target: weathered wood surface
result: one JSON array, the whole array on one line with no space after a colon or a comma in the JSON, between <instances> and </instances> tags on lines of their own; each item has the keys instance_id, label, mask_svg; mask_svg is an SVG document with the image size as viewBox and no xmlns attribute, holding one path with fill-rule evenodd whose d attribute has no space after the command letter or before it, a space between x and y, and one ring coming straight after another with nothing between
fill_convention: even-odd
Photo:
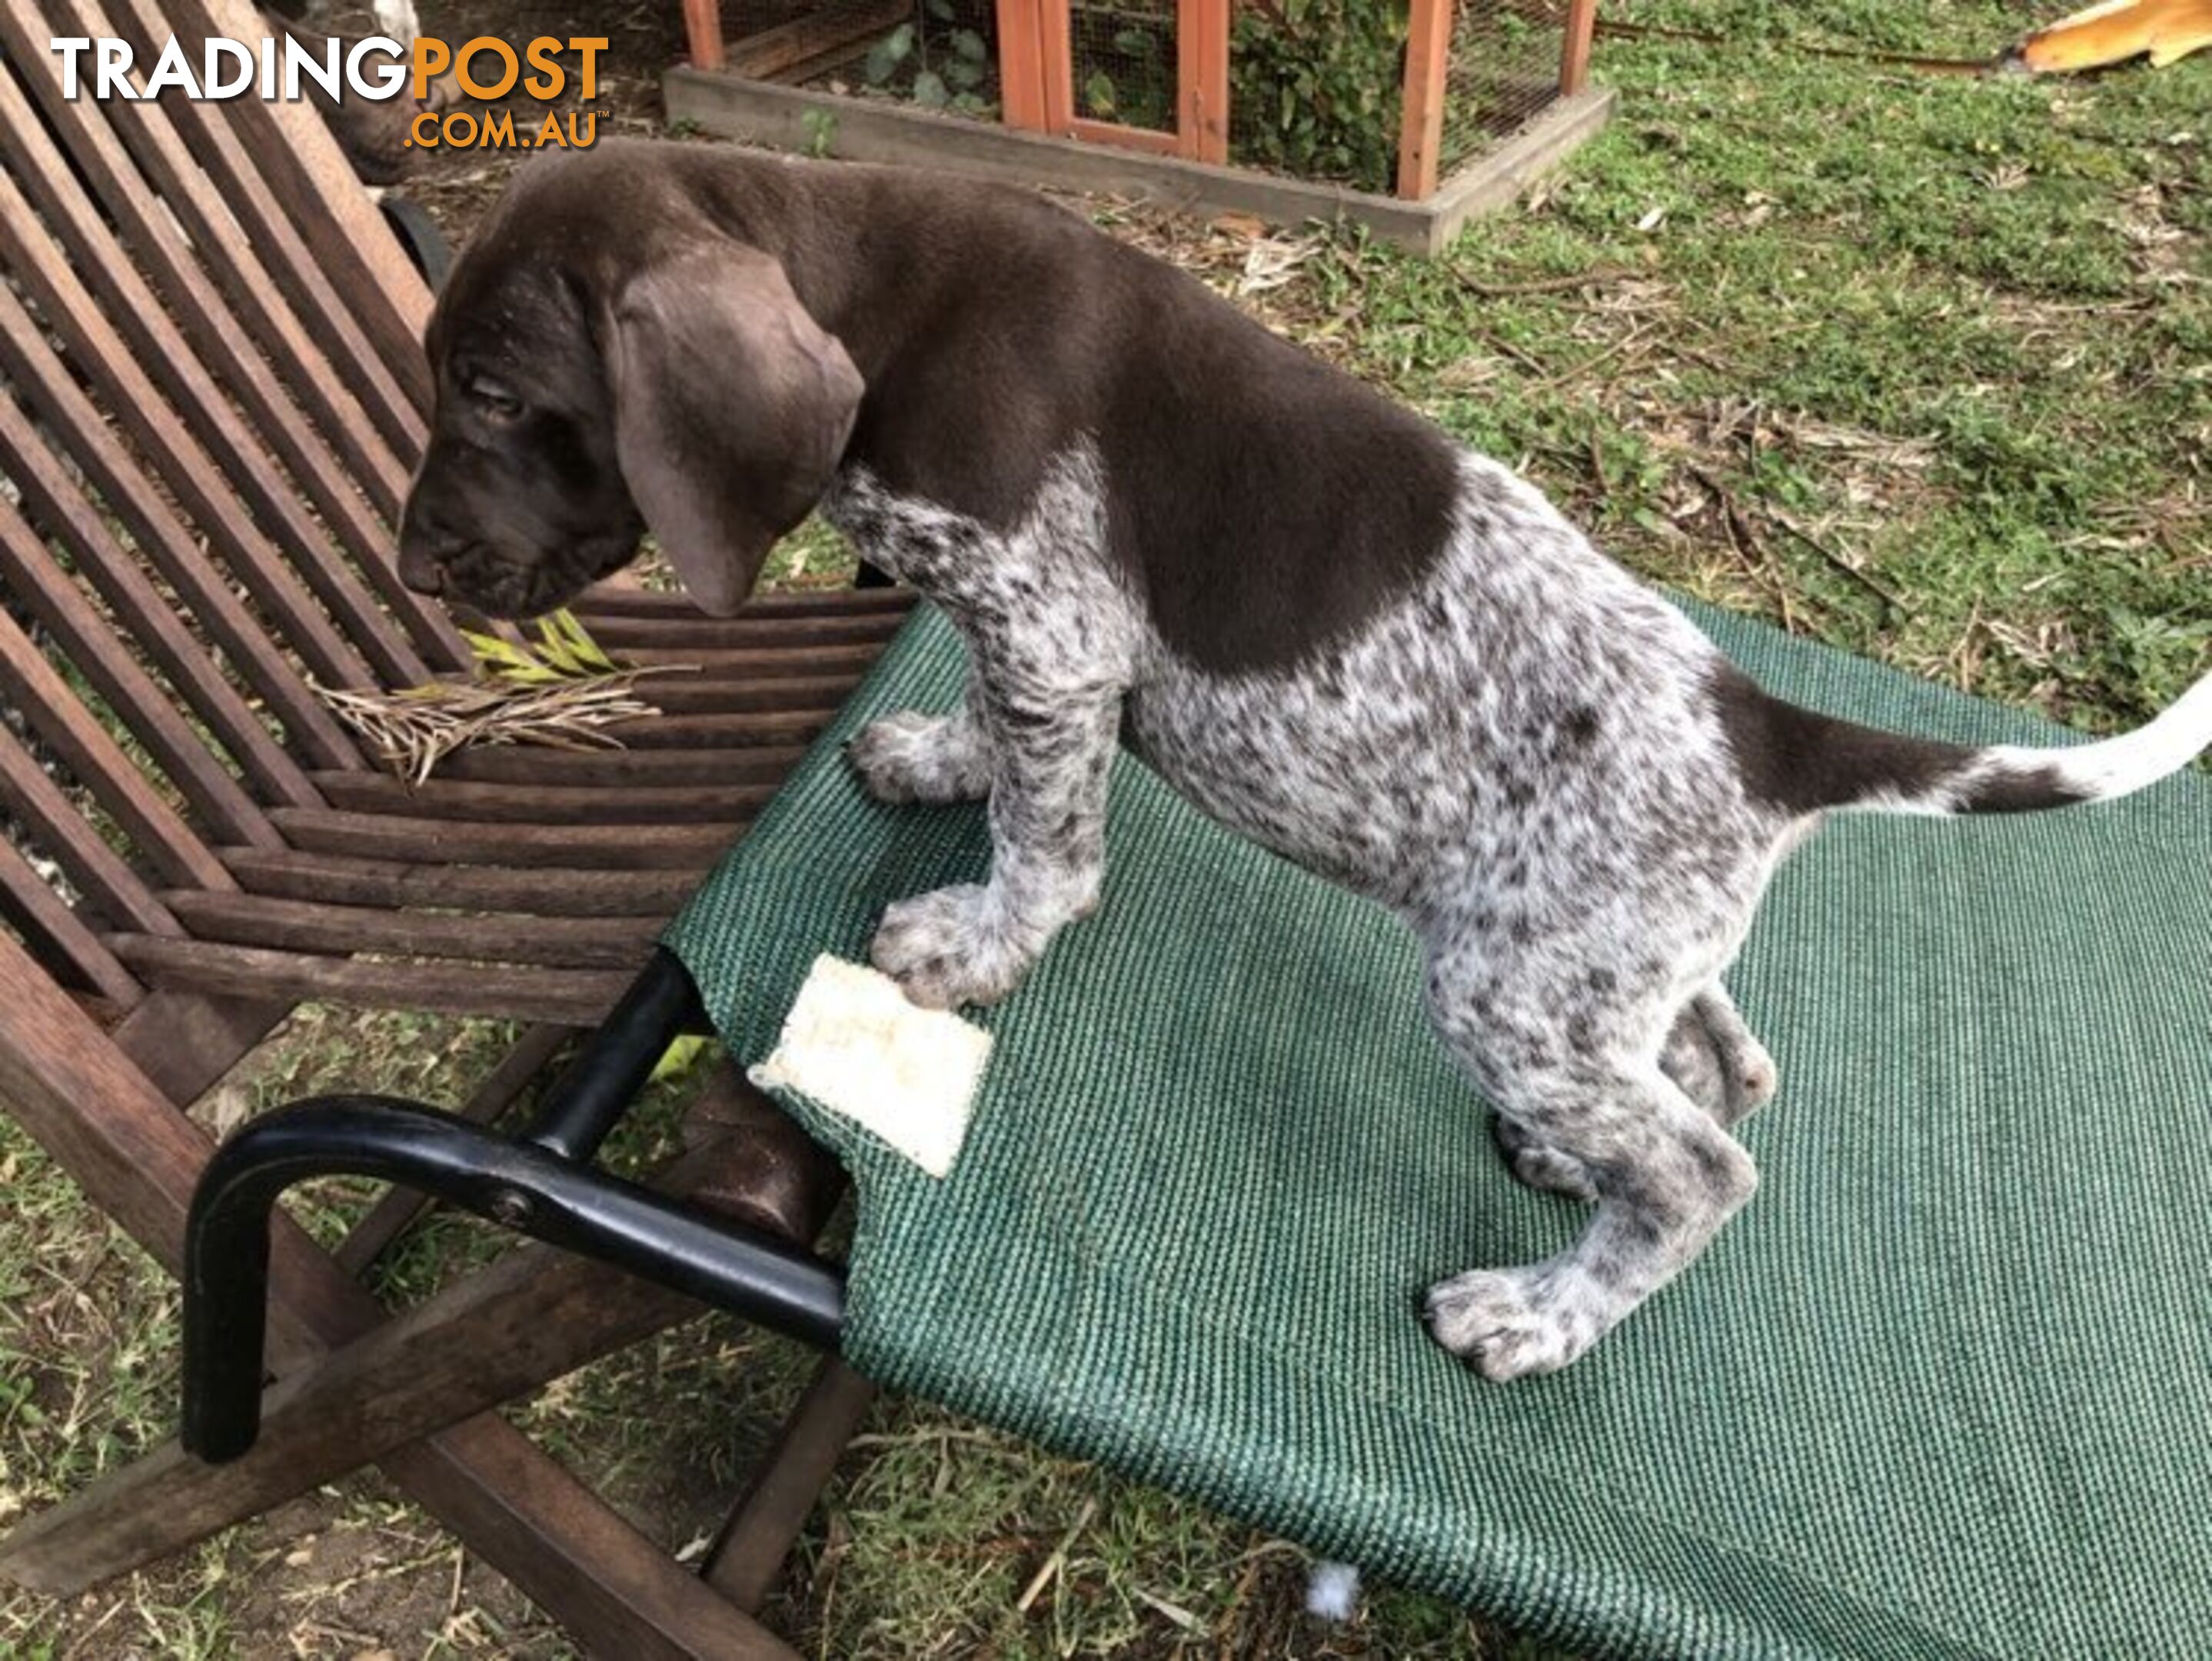
<instances>
[{"instance_id":1,"label":"weathered wood surface","mask_svg":"<svg viewBox=\"0 0 2212 1661\"><path fill-rule=\"evenodd\" d=\"M107 947L148 985L244 999L333 1001L370 1007L426 1009L450 1014L592 1025L602 1017L630 982L647 953L627 970L547 969L519 964L368 960L174 937L117 933L103 937Z\"/></svg>"},{"instance_id":2,"label":"weathered wood surface","mask_svg":"<svg viewBox=\"0 0 2212 1661\"><path fill-rule=\"evenodd\" d=\"M431 384L418 341L429 300L310 108L244 101L112 105L64 100L44 39L58 29L195 47L209 30L258 40L263 28L245 0L0 0L0 374L30 419L0 423L0 467L21 494L0 503L0 575L44 634L0 616L0 697L24 711L42 751L0 732L0 800L84 897L72 910L15 848L0 847L1 1101L107 1214L173 1268L208 1139L181 1111L306 999L526 1019L536 1024L465 1105L481 1118L503 1112L574 1030L595 1025L632 977L666 917L759 810L902 623L911 598L892 591L769 597L730 621L700 618L681 598L609 584L580 607L611 650L693 671L650 678L669 715L632 724L623 751L482 750L454 757L419 788L375 768L310 684L404 684L468 663L445 611L404 591L390 566L392 522L423 439ZM278 1417L266 1464L298 1487L370 1458L596 1653L783 1658L790 1652L483 1409L687 1311L684 1304L585 1264L532 1252L393 1327L352 1280L421 1208L396 1193L373 1208L333 1261L282 1220L275 1239L270 1360L304 1408ZM244 1513L205 1502L204 1470L168 1451L21 1527L0 1548L0 1571L55 1594ZM820 1189L734 1132L702 1188L742 1215L795 1216Z\"/></svg>"},{"instance_id":3,"label":"weathered wood surface","mask_svg":"<svg viewBox=\"0 0 2212 1661\"><path fill-rule=\"evenodd\" d=\"M542 917L669 916L697 885L697 872L691 870L597 870L552 867L534 869L417 863L286 849L223 849L218 851L242 889L252 892L327 904L420 909L447 908L473 911L528 911Z\"/></svg>"}]
</instances>

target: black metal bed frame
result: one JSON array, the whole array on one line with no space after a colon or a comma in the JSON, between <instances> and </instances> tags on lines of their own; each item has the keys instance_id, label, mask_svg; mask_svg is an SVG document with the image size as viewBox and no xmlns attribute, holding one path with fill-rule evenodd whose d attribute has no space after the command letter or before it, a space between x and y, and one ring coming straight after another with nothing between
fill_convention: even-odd
<instances>
[{"instance_id":1,"label":"black metal bed frame","mask_svg":"<svg viewBox=\"0 0 2212 1661\"><path fill-rule=\"evenodd\" d=\"M823 1349L837 1346L845 1299L842 1268L781 1240L603 1171L592 1163L599 1147L630 1106L673 1037L705 1024L697 990L678 959L660 948L544 1098L530 1127L510 1137L412 1100L339 1093L305 1098L260 1116L223 1142L197 1183L184 1252L182 1445L212 1463L244 1455L258 1436L264 1370L270 1218L276 1199L293 1183L332 1174L365 1177L408 1187L515 1232L604 1262Z\"/></svg>"}]
</instances>

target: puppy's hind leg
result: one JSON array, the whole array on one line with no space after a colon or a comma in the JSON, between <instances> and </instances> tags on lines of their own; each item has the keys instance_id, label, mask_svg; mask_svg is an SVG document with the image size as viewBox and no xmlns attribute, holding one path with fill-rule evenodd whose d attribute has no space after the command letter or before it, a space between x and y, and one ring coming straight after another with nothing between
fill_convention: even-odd
<instances>
[{"instance_id":1,"label":"puppy's hind leg","mask_svg":"<svg viewBox=\"0 0 2212 1661\"><path fill-rule=\"evenodd\" d=\"M1528 1187L1584 1202L1595 1202L1598 1192L1587 1169L1579 1159L1547 1142L1522 1120L1501 1112L1493 1116L1491 1127L1499 1151L1516 1178Z\"/></svg>"},{"instance_id":2,"label":"puppy's hind leg","mask_svg":"<svg viewBox=\"0 0 2212 1661\"><path fill-rule=\"evenodd\" d=\"M1724 987L1717 980L1680 1007L1660 1053L1660 1067L1672 1082L1724 1127L1734 1127L1773 1098L1779 1076L1773 1061L1748 1027Z\"/></svg>"},{"instance_id":3,"label":"puppy's hind leg","mask_svg":"<svg viewBox=\"0 0 2212 1661\"><path fill-rule=\"evenodd\" d=\"M1494 1381L1553 1371L1575 1360L1698 1255L1716 1232L1752 1196L1757 1176L1741 1146L1654 1068L1647 1074L1578 1070L1516 1078L1510 1090L1521 1110L1547 1121L1551 1147L1579 1161L1596 1192L1595 1214L1576 1245L1547 1261L1523 1267L1470 1272L1438 1282L1427 1293L1427 1317L1437 1342Z\"/></svg>"},{"instance_id":4,"label":"puppy's hind leg","mask_svg":"<svg viewBox=\"0 0 2212 1661\"><path fill-rule=\"evenodd\" d=\"M846 757L871 794L882 803L943 805L984 799L990 788L991 753L981 709L981 683L971 670L963 709L948 715L930 715L918 710L902 710L872 721L847 743Z\"/></svg>"},{"instance_id":5,"label":"puppy's hind leg","mask_svg":"<svg viewBox=\"0 0 2212 1661\"><path fill-rule=\"evenodd\" d=\"M1756 1172L1741 1147L1650 1060L1659 1049L1647 1021L1622 1007L1589 1009L1559 1027L1552 1018L1572 1003L1524 975L1510 1005L1496 995L1499 977L1485 977L1486 995L1464 994L1431 969L1431 1003L1440 1032L1501 1112L1554 1157L1574 1162L1596 1198L1594 1214L1580 1238L1566 1251L1536 1265L1463 1273L1431 1287L1425 1310L1432 1334L1443 1346L1494 1381L1553 1371L1572 1361L1692 1260L1756 1188Z\"/></svg>"},{"instance_id":6,"label":"puppy's hind leg","mask_svg":"<svg viewBox=\"0 0 2212 1661\"><path fill-rule=\"evenodd\" d=\"M1751 1031L1724 986L1717 979L1692 999L1685 1014L1702 1025L1720 1076L1721 1105L1712 1110L1723 1126L1734 1127L1771 1100L1778 1086L1778 1070L1771 1056Z\"/></svg>"}]
</instances>

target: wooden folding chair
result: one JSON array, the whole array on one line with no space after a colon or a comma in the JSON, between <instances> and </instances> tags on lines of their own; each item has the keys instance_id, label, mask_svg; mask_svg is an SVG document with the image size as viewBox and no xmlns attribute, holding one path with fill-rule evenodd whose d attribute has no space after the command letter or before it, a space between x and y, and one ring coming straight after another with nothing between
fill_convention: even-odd
<instances>
[{"instance_id":1,"label":"wooden folding chair","mask_svg":"<svg viewBox=\"0 0 2212 1661\"><path fill-rule=\"evenodd\" d=\"M763 599L728 623L701 620L672 595L606 591L580 606L598 640L635 661L700 666L652 684L662 715L628 725L619 752L494 748L453 757L420 788L381 772L317 697L313 686L399 686L467 666L452 622L398 583L388 552L431 391L419 340L429 297L310 111L296 105L64 101L50 35L125 35L141 45L260 32L241 0L0 0L0 691L27 718L28 740L0 729L0 802L29 849L0 842L0 1102L111 1217L173 1268L210 1142L182 1112L303 998L526 1020L526 1035L466 1108L486 1119L512 1103L576 1030L599 1023L648 961L661 922L750 818L898 625L908 599L888 590ZM678 1566L489 1409L697 1309L594 1266L521 1250L392 1322L352 1279L415 1212L398 1196L374 1209L333 1256L286 1224L274 1238L271 1359L299 1416L276 1408L256 1457L215 1470L167 1446L19 1528L0 1547L0 1574L56 1597L146 1562L368 1458L593 1651L626 1656L787 1654L750 1618L866 1394L833 1363L732 1523L708 1579ZM820 1226L830 1192L818 1157L781 1120L741 1105L726 1135L684 1155L663 1180L754 1225L766 1261ZM551 1097L574 1114L631 1074L589 1045ZM649 982L617 1031L689 1013ZM835 1280L808 1281L817 1312L836 1305Z\"/></svg>"}]
</instances>

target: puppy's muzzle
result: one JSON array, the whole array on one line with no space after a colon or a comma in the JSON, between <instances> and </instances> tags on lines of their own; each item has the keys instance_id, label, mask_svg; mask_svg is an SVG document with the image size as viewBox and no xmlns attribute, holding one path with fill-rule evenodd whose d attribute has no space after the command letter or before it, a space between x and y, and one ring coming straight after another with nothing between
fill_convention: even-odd
<instances>
[{"instance_id":1,"label":"puppy's muzzle","mask_svg":"<svg viewBox=\"0 0 2212 1661\"><path fill-rule=\"evenodd\" d=\"M445 591L445 570L443 559L422 541L410 537L401 543L398 567L400 580L410 591L426 596L436 597Z\"/></svg>"}]
</instances>

